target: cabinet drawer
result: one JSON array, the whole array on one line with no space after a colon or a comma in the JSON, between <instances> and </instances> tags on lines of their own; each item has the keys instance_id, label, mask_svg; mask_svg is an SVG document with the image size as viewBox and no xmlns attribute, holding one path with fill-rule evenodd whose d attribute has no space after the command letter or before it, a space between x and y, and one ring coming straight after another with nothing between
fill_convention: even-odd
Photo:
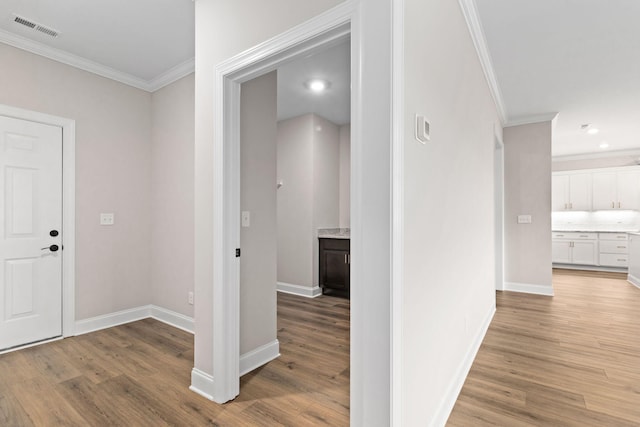
<instances>
[{"instance_id":1,"label":"cabinet drawer","mask_svg":"<svg viewBox=\"0 0 640 427\"><path fill-rule=\"evenodd\" d=\"M628 239L628 234L626 233L599 233L598 235L600 240L604 240L623 241L627 241Z\"/></svg>"},{"instance_id":2,"label":"cabinet drawer","mask_svg":"<svg viewBox=\"0 0 640 427\"><path fill-rule=\"evenodd\" d=\"M582 240L596 240L598 237L598 233L594 233L572 232L552 232L552 239L559 239Z\"/></svg>"},{"instance_id":3,"label":"cabinet drawer","mask_svg":"<svg viewBox=\"0 0 640 427\"><path fill-rule=\"evenodd\" d=\"M628 256L625 254L610 254L600 253L600 266L624 267L628 267Z\"/></svg>"},{"instance_id":4,"label":"cabinet drawer","mask_svg":"<svg viewBox=\"0 0 640 427\"><path fill-rule=\"evenodd\" d=\"M628 254L628 241L621 241L601 240L599 244L599 250L601 254L605 253L614 254Z\"/></svg>"}]
</instances>

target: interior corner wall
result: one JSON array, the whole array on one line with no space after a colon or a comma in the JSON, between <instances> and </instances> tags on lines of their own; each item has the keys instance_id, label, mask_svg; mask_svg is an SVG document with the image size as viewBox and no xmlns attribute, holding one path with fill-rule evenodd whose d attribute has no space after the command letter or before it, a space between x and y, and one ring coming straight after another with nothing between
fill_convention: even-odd
<instances>
[{"instance_id":1,"label":"interior corner wall","mask_svg":"<svg viewBox=\"0 0 640 427\"><path fill-rule=\"evenodd\" d=\"M11 106L76 120L76 321L149 304L150 274L151 156L151 94L70 66L0 43L0 102ZM115 214L115 226L99 226L99 213L111 212Z\"/></svg>"},{"instance_id":2,"label":"interior corner wall","mask_svg":"<svg viewBox=\"0 0 640 427\"><path fill-rule=\"evenodd\" d=\"M195 77L193 73L152 93L151 203L151 303L186 316L193 317L193 305L188 304L188 293L194 290L193 280L194 232L193 225L194 205L194 115Z\"/></svg>"},{"instance_id":3,"label":"interior corner wall","mask_svg":"<svg viewBox=\"0 0 640 427\"><path fill-rule=\"evenodd\" d=\"M350 124L340 126L339 130L340 150L339 160L340 166L339 187L339 228L350 228L350 197L351 157L351 128Z\"/></svg>"},{"instance_id":4,"label":"interior corner wall","mask_svg":"<svg viewBox=\"0 0 640 427\"><path fill-rule=\"evenodd\" d=\"M275 341L277 329L276 314L277 305L276 294L277 272L277 227L276 176L277 146L277 72L273 71L242 84L241 93L240 143L241 163L241 191L240 205L241 211L250 213L250 226L241 228L240 289L240 355L244 354Z\"/></svg>"},{"instance_id":5,"label":"interior corner wall","mask_svg":"<svg viewBox=\"0 0 640 427\"><path fill-rule=\"evenodd\" d=\"M548 122L508 127L503 130L505 169L504 167L505 191L504 197L505 209L504 245L505 263L505 289L522 287L552 290L551 247L551 154L552 122ZM531 215L533 221L529 224L518 224L518 215Z\"/></svg>"},{"instance_id":6,"label":"interior corner wall","mask_svg":"<svg viewBox=\"0 0 640 427\"><path fill-rule=\"evenodd\" d=\"M340 208L340 145L339 126L315 114L306 114L278 122L278 178L283 184L278 192L278 282L289 285L311 288L317 287L319 282L318 269L318 248L317 229L322 228L338 228Z\"/></svg>"},{"instance_id":7,"label":"interior corner wall","mask_svg":"<svg viewBox=\"0 0 640 427\"><path fill-rule=\"evenodd\" d=\"M317 238L317 230L327 228L339 228L339 211L340 150L339 127L333 123L319 116L314 114L312 131L313 145L313 180L312 195L313 199L312 212L312 223L313 249L312 253L313 267L312 282L315 288L319 285L319 242Z\"/></svg>"},{"instance_id":8,"label":"interior corner wall","mask_svg":"<svg viewBox=\"0 0 640 427\"><path fill-rule=\"evenodd\" d=\"M278 261L277 278L278 282L311 288L313 284L313 271L312 248L314 237L312 231L313 211L313 118L310 113L278 122L277 174L283 185L277 190L278 246Z\"/></svg>"},{"instance_id":9,"label":"interior corner wall","mask_svg":"<svg viewBox=\"0 0 640 427\"><path fill-rule=\"evenodd\" d=\"M459 2L447 0L404 0L404 80L404 241L402 339L402 426L439 426L445 424L495 309L495 284L494 127L501 123ZM430 122L431 140L424 145L414 138L414 118L416 114L424 115Z\"/></svg>"}]
</instances>

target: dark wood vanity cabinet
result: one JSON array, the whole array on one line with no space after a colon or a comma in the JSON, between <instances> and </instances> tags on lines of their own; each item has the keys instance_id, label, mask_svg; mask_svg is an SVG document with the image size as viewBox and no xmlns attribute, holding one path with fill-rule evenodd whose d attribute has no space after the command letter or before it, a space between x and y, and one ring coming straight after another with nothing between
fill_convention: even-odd
<instances>
[{"instance_id":1,"label":"dark wood vanity cabinet","mask_svg":"<svg viewBox=\"0 0 640 427\"><path fill-rule=\"evenodd\" d=\"M319 238L319 285L322 289L323 294L340 296L349 298L350 294L350 239Z\"/></svg>"}]
</instances>

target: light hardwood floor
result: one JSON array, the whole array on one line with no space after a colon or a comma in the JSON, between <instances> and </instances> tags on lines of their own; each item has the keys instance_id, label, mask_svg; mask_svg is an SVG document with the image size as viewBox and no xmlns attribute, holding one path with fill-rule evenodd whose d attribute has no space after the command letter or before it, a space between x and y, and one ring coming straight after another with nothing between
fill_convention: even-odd
<instances>
[{"instance_id":1,"label":"light hardwood floor","mask_svg":"<svg viewBox=\"0 0 640 427\"><path fill-rule=\"evenodd\" d=\"M280 342L281 357L241 378L241 394L232 402L222 405L215 404L188 390L193 359L193 336L152 319L141 321L6 354L0 356L0 426L231 426L308 426L317 425L346 426L349 422L349 300L324 296L312 300L284 294L278 294L278 338Z\"/></svg>"},{"instance_id":2,"label":"light hardwood floor","mask_svg":"<svg viewBox=\"0 0 640 427\"><path fill-rule=\"evenodd\" d=\"M447 426L598 426L607 427L640 426L640 290L626 282L625 274L578 272L567 270L554 270L553 279L555 294L554 298L506 292L497 292L497 311L448 422Z\"/></svg>"}]
</instances>

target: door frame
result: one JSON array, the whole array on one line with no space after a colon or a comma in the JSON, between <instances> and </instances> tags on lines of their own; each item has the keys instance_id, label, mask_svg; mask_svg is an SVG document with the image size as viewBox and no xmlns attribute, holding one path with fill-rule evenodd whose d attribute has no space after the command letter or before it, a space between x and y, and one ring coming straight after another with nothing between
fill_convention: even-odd
<instances>
[{"instance_id":1,"label":"door frame","mask_svg":"<svg viewBox=\"0 0 640 427\"><path fill-rule=\"evenodd\" d=\"M60 127L62 131L62 151L63 166L62 170L63 192L62 196L63 202L63 229L62 284L62 338L75 335L75 124L74 120L10 106L8 105L0 104L0 116L18 119Z\"/></svg>"},{"instance_id":2,"label":"door frame","mask_svg":"<svg viewBox=\"0 0 640 427\"><path fill-rule=\"evenodd\" d=\"M240 247L240 87L242 83L272 71L282 65L299 57L344 41L351 33L351 17L353 13L353 4L347 1L342 7L338 7L255 47L219 64L215 70L215 91L223 96L217 96L214 121L215 136L214 144L214 236L222 236L214 239L213 324L213 400L220 404L233 399L239 394L239 310L240 264L234 250ZM352 86L357 86L353 79L356 75L352 69Z\"/></svg>"}]
</instances>

